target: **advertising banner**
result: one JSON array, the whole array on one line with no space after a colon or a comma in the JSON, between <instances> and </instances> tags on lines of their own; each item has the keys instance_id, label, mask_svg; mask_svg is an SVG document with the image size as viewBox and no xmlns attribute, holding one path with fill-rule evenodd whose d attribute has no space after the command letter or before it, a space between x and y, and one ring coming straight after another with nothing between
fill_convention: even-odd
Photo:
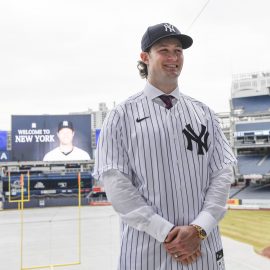
<instances>
[{"instance_id":1,"label":"advertising banner","mask_svg":"<svg viewBox=\"0 0 270 270\"><path fill-rule=\"evenodd\" d=\"M8 132L6 131L0 131L0 151L6 151L7 149L7 140Z\"/></svg>"},{"instance_id":2,"label":"advertising banner","mask_svg":"<svg viewBox=\"0 0 270 270\"><path fill-rule=\"evenodd\" d=\"M91 145L91 115L84 114L82 115L12 115L12 161L67 161L87 160L91 159L92 152Z\"/></svg>"},{"instance_id":3,"label":"advertising banner","mask_svg":"<svg viewBox=\"0 0 270 270\"><path fill-rule=\"evenodd\" d=\"M11 154L10 151L0 151L0 162L6 162L10 161Z\"/></svg>"}]
</instances>

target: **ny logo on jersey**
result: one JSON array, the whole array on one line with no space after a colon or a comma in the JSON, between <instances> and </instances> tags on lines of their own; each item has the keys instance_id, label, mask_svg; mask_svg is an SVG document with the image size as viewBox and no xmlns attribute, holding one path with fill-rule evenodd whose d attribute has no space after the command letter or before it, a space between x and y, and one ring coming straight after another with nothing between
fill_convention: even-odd
<instances>
[{"instance_id":1,"label":"ny logo on jersey","mask_svg":"<svg viewBox=\"0 0 270 270\"><path fill-rule=\"evenodd\" d=\"M208 150L208 145L207 141L208 139L209 133L210 132L206 131L206 126L205 126L201 124L201 131L199 135L196 134L190 125L189 123L184 130L183 128L183 133L184 133L187 139L188 143L187 149L191 151L193 150L192 140L198 144L198 155L204 155L204 154L203 147L206 153ZM202 140L203 138L203 142Z\"/></svg>"},{"instance_id":2,"label":"ny logo on jersey","mask_svg":"<svg viewBox=\"0 0 270 270\"><path fill-rule=\"evenodd\" d=\"M165 24L164 25L166 33L167 31L168 30L171 32L175 32L174 26L167 23Z\"/></svg>"}]
</instances>

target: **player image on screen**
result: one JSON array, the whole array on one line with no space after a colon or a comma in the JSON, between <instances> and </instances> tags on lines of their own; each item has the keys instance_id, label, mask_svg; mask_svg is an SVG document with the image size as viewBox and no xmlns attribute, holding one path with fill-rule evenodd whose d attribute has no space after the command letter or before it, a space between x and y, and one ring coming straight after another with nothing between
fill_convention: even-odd
<instances>
[{"instance_id":1,"label":"player image on screen","mask_svg":"<svg viewBox=\"0 0 270 270\"><path fill-rule=\"evenodd\" d=\"M58 128L57 136L59 140L59 146L49 152L44 156L43 161L55 161L76 160L90 160L90 158L89 154L85 151L73 145L73 140L75 132L74 130L73 123L70 121L64 120L59 123Z\"/></svg>"}]
</instances>

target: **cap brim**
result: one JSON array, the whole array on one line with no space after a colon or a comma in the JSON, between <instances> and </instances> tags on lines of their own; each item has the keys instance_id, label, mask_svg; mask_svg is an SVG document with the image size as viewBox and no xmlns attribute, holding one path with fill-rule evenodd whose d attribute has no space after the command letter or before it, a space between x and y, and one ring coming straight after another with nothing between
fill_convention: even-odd
<instances>
[{"instance_id":1,"label":"cap brim","mask_svg":"<svg viewBox=\"0 0 270 270\"><path fill-rule=\"evenodd\" d=\"M193 45L193 40L190 36L182 34L177 36L179 36L180 43L181 41L182 47L183 49L187 49L187 48L191 47L192 43Z\"/></svg>"},{"instance_id":2,"label":"cap brim","mask_svg":"<svg viewBox=\"0 0 270 270\"><path fill-rule=\"evenodd\" d=\"M145 51L149 50L156 42L164 38L173 37L178 38L181 43L183 49L187 49L187 48L191 47L192 43L193 45L193 40L190 36L182 34L178 34L172 35L171 33L168 35L166 35L159 38L155 40L146 48L143 50Z\"/></svg>"}]
</instances>

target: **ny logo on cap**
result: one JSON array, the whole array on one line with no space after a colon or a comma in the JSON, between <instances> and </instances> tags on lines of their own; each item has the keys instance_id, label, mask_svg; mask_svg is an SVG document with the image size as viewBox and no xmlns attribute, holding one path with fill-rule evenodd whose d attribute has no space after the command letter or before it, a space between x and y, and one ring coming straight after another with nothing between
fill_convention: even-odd
<instances>
[{"instance_id":1,"label":"ny logo on cap","mask_svg":"<svg viewBox=\"0 0 270 270\"><path fill-rule=\"evenodd\" d=\"M170 32L175 32L174 26L170 24L167 23L163 25L165 28L166 33L169 29Z\"/></svg>"},{"instance_id":2,"label":"ny logo on cap","mask_svg":"<svg viewBox=\"0 0 270 270\"><path fill-rule=\"evenodd\" d=\"M68 123L68 121L63 121L63 126L69 126Z\"/></svg>"}]
</instances>

